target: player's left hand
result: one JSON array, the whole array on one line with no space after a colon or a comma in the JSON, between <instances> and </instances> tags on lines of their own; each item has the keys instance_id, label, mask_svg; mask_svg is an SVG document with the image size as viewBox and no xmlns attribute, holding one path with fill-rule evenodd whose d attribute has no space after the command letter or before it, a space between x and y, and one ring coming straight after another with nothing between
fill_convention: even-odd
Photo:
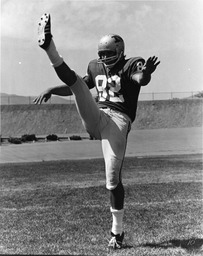
<instances>
[{"instance_id":1,"label":"player's left hand","mask_svg":"<svg viewBox=\"0 0 203 256\"><path fill-rule=\"evenodd\" d=\"M158 57L152 56L154 57L149 57L144 66L144 70L146 70L146 72L151 74L152 73L154 72L156 68L160 63L161 62L156 60L158 60Z\"/></svg>"},{"instance_id":2,"label":"player's left hand","mask_svg":"<svg viewBox=\"0 0 203 256\"><path fill-rule=\"evenodd\" d=\"M51 98L51 93L49 89L48 89L42 93L37 97L33 100L34 104L42 104L43 101L46 102Z\"/></svg>"}]
</instances>

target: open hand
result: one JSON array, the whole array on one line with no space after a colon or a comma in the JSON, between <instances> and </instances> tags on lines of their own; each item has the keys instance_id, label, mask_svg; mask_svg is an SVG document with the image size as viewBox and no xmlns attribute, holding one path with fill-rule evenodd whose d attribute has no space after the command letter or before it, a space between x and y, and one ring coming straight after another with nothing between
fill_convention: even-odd
<instances>
[{"instance_id":1,"label":"open hand","mask_svg":"<svg viewBox=\"0 0 203 256\"><path fill-rule=\"evenodd\" d=\"M47 90L43 92L33 100L34 104L41 104L43 101L46 102L51 98L51 94L49 90Z\"/></svg>"},{"instance_id":2,"label":"open hand","mask_svg":"<svg viewBox=\"0 0 203 256\"><path fill-rule=\"evenodd\" d=\"M148 74L149 72L150 74L154 72L156 68L160 63L160 61L157 62L158 57L152 56L154 57L149 57L144 66L144 68Z\"/></svg>"}]
</instances>

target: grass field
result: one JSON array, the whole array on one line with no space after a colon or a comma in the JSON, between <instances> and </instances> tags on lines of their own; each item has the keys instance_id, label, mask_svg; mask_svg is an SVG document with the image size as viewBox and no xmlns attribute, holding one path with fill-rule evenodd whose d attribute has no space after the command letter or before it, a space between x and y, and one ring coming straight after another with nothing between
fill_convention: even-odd
<instances>
[{"instance_id":1,"label":"grass field","mask_svg":"<svg viewBox=\"0 0 203 256\"><path fill-rule=\"evenodd\" d=\"M109 196L105 186L104 166L103 159L68 161L62 161L19 164L0 164L0 184L1 188L0 199L0 254L38 254L89 255L119 255L145 256L150 255L163 256L202 255L203 235L202 218L202 155L181 155L175 156L132 158L126 158L123 167L123 179L126 191L124 226L125 230L125 249L108 253L107 248L111 223L111 215L109 209Z\"/></svg>"}]
</instances>

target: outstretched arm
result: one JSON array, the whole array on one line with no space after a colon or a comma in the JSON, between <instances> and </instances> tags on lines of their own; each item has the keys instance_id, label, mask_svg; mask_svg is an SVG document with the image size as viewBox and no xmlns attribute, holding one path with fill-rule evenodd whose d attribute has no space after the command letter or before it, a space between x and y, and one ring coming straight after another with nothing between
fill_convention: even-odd
<instances>
[{"instance_id":1,"label":"outstretched arm","mask_svg":"<svg viewBox=\"0 0 203 256\"><path fill-rule=\"evenodd\" d=\"M72 94L72 93L70 89L67 85L60 85L62 86L58 86L49 88L43 92L32 101L36 104L41 104L43 101L46 102L50 99L52 94L60 96L71 96Z\"/></svg>"}]
</instances>

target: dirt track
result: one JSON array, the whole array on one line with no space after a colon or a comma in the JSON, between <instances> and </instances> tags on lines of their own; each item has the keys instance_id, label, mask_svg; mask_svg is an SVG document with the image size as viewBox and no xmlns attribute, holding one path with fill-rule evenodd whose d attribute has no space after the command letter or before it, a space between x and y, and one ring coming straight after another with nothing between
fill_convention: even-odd
<instances>
[{"instance_id":1,"label":"dirt track","mask_svg":"<svg viewBox=\"0 0 203 256\"><path fill-rule=\"evenodd\" d=\"M126 152L126 156L135 156L139 157L146 156L174 155L189 154L202 154L202 127L195 127L191 128L183 128L161 129L130 131L128 143ZM1 145L0 163L25 162L31 162L74 159L89 159L102 157L100 141L92 140L94 141L86 140L80 141L45 142L37 143L27 143L19 145Z\"/></svg>"}]
</instances>

